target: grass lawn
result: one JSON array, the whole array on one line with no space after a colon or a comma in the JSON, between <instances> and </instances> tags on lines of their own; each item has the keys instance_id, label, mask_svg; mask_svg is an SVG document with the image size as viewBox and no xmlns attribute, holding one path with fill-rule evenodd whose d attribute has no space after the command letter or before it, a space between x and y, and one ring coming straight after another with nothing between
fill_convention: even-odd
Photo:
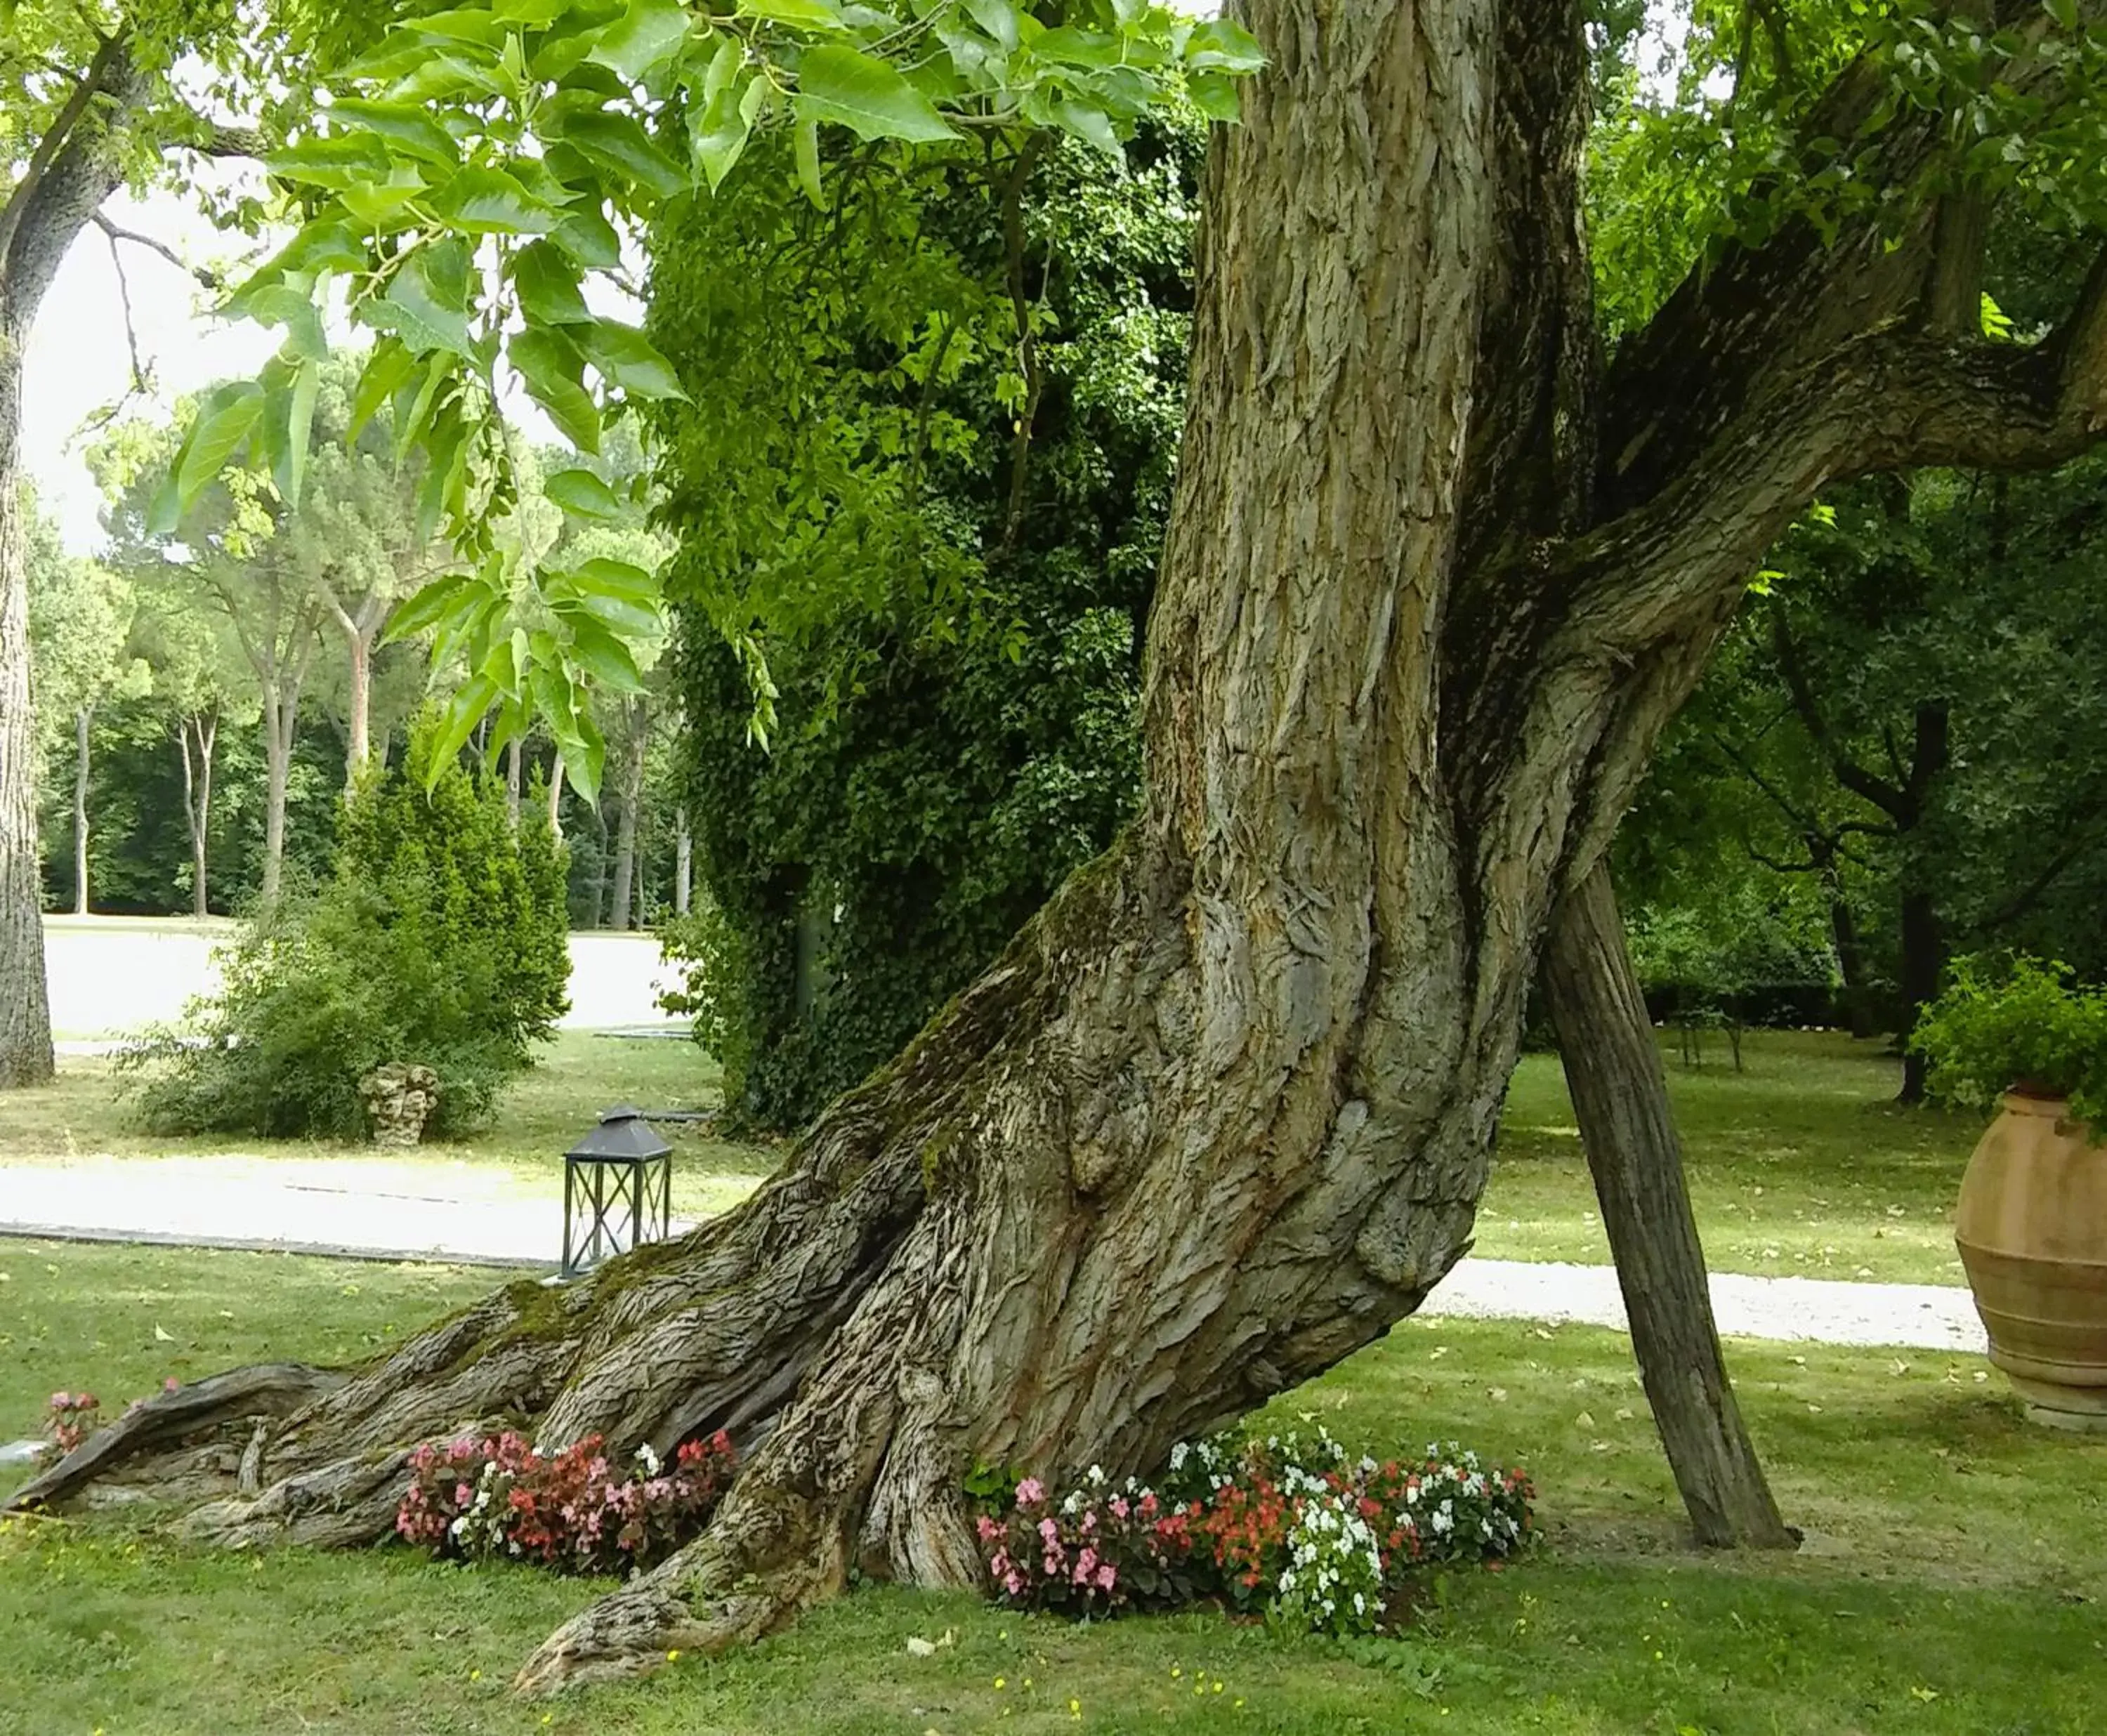
<instances>
[{"instance_id":1,"label":"grass lawn","mask_svg":"<svg viewBox=\"0 0 2107 1736\"><path fill-rule=\"evenodd\" d=\"M1952 1285L1965 1282L1952 1239L1952 1211L1968 1155L1983 1130L1979 1118L1896 1106L1900 1066L1880 1043L1857 1043L1835 1033L1754 1032L1743 1040L1744 1072L1733 1072L1723 1039L1709 1038L1701 1069L1680 1065L1673 1036L1663 1034L1669 1085L1708 1263L1716 1271ZM1490 1185L1479 1218L1476 1251L1489 1257L1603 1263L1610 1259L1559 1062L1553 1056L1525 1056L1511 1088Z\"/></svg>"},{"instance_id":2,"label":"grass lawn","mask_svg":"<svg viewBox=\"0 0 2107 1736\"><path fill-rule=\"evenodd\" d=\"M713 1108L721 1100L717 1064L685 1038L622 1037L563 1030L543 1047L538 1065L505 1092L492 1124L463 1141L425 1148L434 1166L465 1163L496 1172L506 1179L508 1192L561 1197L561 1154L587 1130L599 1109L626 1101L651 1109ZM62 1162L90 1157L264 1159L276 1156L361 1161L375 1157L373 1147L317 1142L277 1142L236 1136L173 1138L147 1133L137 1125L131 1098L119 1095L120 1075L110 1057L65 1056L52 1085L9 1092L0 1122L0 1164ZM775 1165L778 1155L766 1148L720 1142L687 1125L668 1124L659 1130L675 1147L674 1205L676 1213L694 1217L721 1210L748 1193Z\"/></svg>"},{"instance_id":3,"label":"grass lawn","mask_svg":"<svg viewBox=\"0 0 2107 1736\"><path fill-rule=\"evenodd\" d=\"M1532 1470L1552 1534L1547 1547L1506 1572L1458 1575L1410 1640L1350 1649L1196 1615L1082 1627L1008 1615L967 1597L865 1590L729 1661L681 1660L647 1684L535 1704L513 1701L505 1686L525 1653L596 1589L526 1569L443 1568L402 1550L246 1557L186 1551L119 1518L12 1523L0 1541L0 1732L447 1736L460 1733L863 1736L1015 1731L1547 1732L1554 1736L1779 1736L1779 1733L2076 1735L2099 1731L2107 1676L2107 1447L2033 1430L1976 1358L1732 1345L1741 1398L1788 1514L1812 1534L1799 1555L1754 1561L1698 1558L1679 1547L1676 1510L1621 1338L1588 1328L1413 1321L1277 1408L1318 1413L1347 1442L1381 1450L1454 1437ZM213 1253L16 1244L0 1248L0 1438L23 1429L52 1388L87 1385L115 1404L178 1375L262 1356L339 1357L381 1347L487 1281L460 1271ZM950 1631L955 1644L917 1659L904 1641Z\"/></svg>"},{"instance_id":4,"label":"grass lawn","mask_svg":"<svg viewBox=\"0 0 2107 1736\"><path fill-rule=\"evenodd\" d=\"M1880 1047L1830 1034L1754 1033L1744 1041L1745 1072L1732 1071L1723 1041L1711 1042L1703 1069L1682 1068L1669 1039L1669 1075L1708 1259L1715 1271L1951 1284L1964 1281L1951 1238L1951 1209L1979 1121L1893 1105L1898 1066ZM541 1065L506 1092L494 1124L468 1141L429 1149L434 1164L467 1163L501 1172L519 1191L555 1196L561 1187L557 1155L581 1134L598 1108L623 1100L649 1107L710 1107L720 1101L717 1065L688 1042L565 1031L546 1047ZM1490 1186L1478 1222L1476 1252L1494 1258L1607 1263L1609 1257L1557 1058L1533 1054L1521 1061L1511 1090ZM54 1086L11 1094L0 1124L0 1163L61 1161L83 1155L367 1158L371 1148L219 1138L173 1140L146 1135L136 1127L108 1059L64 1057ZM780 1153L670 1127L662 1129L676 1145L675 1209L691 1216L724 1209L774 1168Z\"/></svg>"}]
</instances>

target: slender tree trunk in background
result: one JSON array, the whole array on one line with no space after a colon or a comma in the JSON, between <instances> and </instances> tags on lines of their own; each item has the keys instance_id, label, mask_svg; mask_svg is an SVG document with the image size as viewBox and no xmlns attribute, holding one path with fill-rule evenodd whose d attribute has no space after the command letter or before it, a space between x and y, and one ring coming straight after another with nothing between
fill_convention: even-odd
<instances>
[{"instance_id":1,"label":"slender tree trunk in background","mask_svg":"<svg viewBox=\"0 0 2107 1736\"><path fill-rule=\"evenodd\" d=\"M633 885L636 868L639 811L642 799L648 747L649 712L647 701L634 698L625 707L628 734L619 793L620 807L615 847L610 923L618 931L631 927Z\"/></svg>"},{"instance_id":2,"label":"slender tree trunk in background","mask_svg":"<svg viewBox=\"0 0 2107 1736\"><path fill-rule=\"evenodd\" d=\"M609 828L607 825L606 805L604 801L595 805L591 813L597 844L594 868L590 926L596 930L608 927L608 908L612 881Z\"/></svg>"},{"instance_id":3,"label":"slender tree trunk in background","mask_svg":"<svg viewBox=\"0 0 2107 1736\"><path fill-rule=\"evenodd\" d=\"M1704 1258L1689 1199L1659 1049L1629 955L1607 868L1601 865L1561 901L1551 929L1543 980L1567 1078L1627 1309L1635 1356L1665 1451L1700 1543L1710 1546L1792 1547L1797 1538L1783 1523L1737 1409L1714 1322Z\"/></svg>"},{"instance_id":4,"label":"slender tree trunk in background","mask_svg":"<svg viewBox=\"0 0 2107 1736\"><path fill-rule=\"evenodd\" d=\"M675 914L678 917L687 917L690 909L692 881L692 837L690 830L687 808L684 803L676 810L675 869L673 892Z\"/></svg>"},{"instance_id":5,"label":"slender tree trunk in background","mask_svg":"<svg viewBox=\"0 0 2107 1736\"><path fill-rule=\"evenodd\" d=\"M0 283L0 1089L40 1083L54 1075L42 920L43 887L36 818L36 758L31 704L25 534L18 456L22 350L29 324L27 317L12 316Z\"/></svg>"},{"instance_id":6,"label":"slender tree trunk in background","mask_svg":"<svg viewBox=\"0 0 2107 1736\"><path fill-rule=\"evenodd\" d=\"M347 635L349 690L348 702L347 783L354 780L370 759L371 664L371 644L364 634L355 631Z\"/></svg>"},{"instance_id":7,"label":"slender tree trunk in background","mask_svg":"<svg viewBox=\"0 0 2107 1736\"><path fill-rule=\"evenodd\" d=\"M273 904L278 896L282 875L287 796L298 696L290 699L267 687L263 698L263 720L267 772L264 851L259 896L265 905Z\"/></svg>"},{"instance_id":8,"label":"slender tree trunk in background","mask_svg":"<svg viewBox=\"0 0 2107 1736\"><path fill-rule=\"evenodd\" d=\"M565 774L560 751L552 751L552 760L546 793L548 818L551 832L559 841L563 836L561 819L562 800Z\"/></svg>"},{"instance_id":9,"label":"slender tree trunk in background","mask_svg":"<svg viewBox=\"0 0 2107 1736\"><path fill-rule=\"evenodd\" d=\"M977 1461L1067 1476L1152 1472L1170 1448L1337 1364L1417 1308L1466 1247L1553 911L1584 886L1764 552L1821 489L1876 468L2060 462L2107 424L2107 267L2054 374L1965 339L1918 343L1931 222L1871 211L1831 242L1793 218L1758 249L1730 246L1677 291L1599 379L1579 191L1590 56L1579 0L1244 0L1267 64L1212 143L1197 277L1187 421L1144 664L1143 799L1134 819L894 1061L822 1112L766 1186L672 1245L624 1257L559 1292L513 1285L357 1370L249 1370L155 1398L16 1492L31 1504L112 1478L193 1502L189 1534L227 1542L369 1542L392 1534L407 1444L514 1416L546 1442L603 1433L611 1458L726 1427L750 1451L706 1534L566 1622L521 1672L526 1690L632 1675L770 1632L861 1573L937 1586L985 1582L961 1473ZM1809 137L1845 137L1885 89L1855 65L1809 114ZM1916 175L1949 117L1902 108L1871 160Z\"/></svg>"},{"instance_id":10,"label":"slender tree trunk in background","mask_svg":"<svg viewBox=\"0 0 2107 1736\"><path fill-rule=\"evenodd\" d=\"M76 746L73 814L74 856L74 914L83 917L90 914L88 792L92 760L91 733L94 708L89 706L76 708Z\"/></svg>"},{"instance_id":11,"label":"slender tree trunk in background","mask_svg":"<svg viewBox=\"0 0 2107 1736\"><path fill-rule=\"evenodd\" d=\"M508 744L505 759L505 783L507 817L511 830L517 832L520 819L523 788L523 743L516 738Z\"/></svg>"},{"instance_id":12,"label":"slender tree trunk in background","mask_svg":"<svg viewBox=\"0 0 2107 1736\"><path fill-rule=\"evenodd\" d=\"M191 846L193 875L193 915L200 920L209 915L208 855L211 793L218 720L216 714L205 713L182 718L177 723L177 738L183 772L186 821Z\"/></svg>"}]
</instances>

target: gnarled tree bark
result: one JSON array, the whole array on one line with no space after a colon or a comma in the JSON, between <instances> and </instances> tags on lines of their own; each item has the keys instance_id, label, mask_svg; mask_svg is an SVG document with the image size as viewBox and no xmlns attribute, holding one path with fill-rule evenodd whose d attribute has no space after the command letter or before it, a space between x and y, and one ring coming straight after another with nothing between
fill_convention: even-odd
<instances>
[{"instance_id":1,"label":"gnarled tree bark","mask_svg":"<svg viewBox=\"0 0 2107 1736\"><path fill-rule=\"evenodd\" d=\"M1148 641L1143 809L1111 852L1078 874L897 1061L824 1112L777 1177L735 1212L556 1293L517 1285L280 1417L214 1398L171 1425L160 1399L22 1492L55 1500L107 1478L214 1500L190 1514L195 1532L231 1541L356 1541L387 1534L411 1444L501 1415L549 1442L601 1431L617 1453L726 1427L750 1456L707 1535L568 1622L522 1671L530 1689L630 1674L768 1631L842 1586L851 1565L931 1585L977 1577L959 1474L973 1461L1144 1472L1171 1446L1334 1364L1415 1308L1464 1249L1552 912L1593 875L1652 749L1771 541L1819 487L1869 465L2049 462L2107 428L2107 267L2058 338L2017 357L1914 325L1932 291L1933 224L1820 239L1790 223L1763 250L1727 251L1597 382L1577 186L1588 60L1579 7L1566 0L1249 0L1247 17L1271 58L1210 164L1185 446ZM1933 148L1940 120L1905 110L1894 121L1898 161Z\"/></svg>"}]
</instances>

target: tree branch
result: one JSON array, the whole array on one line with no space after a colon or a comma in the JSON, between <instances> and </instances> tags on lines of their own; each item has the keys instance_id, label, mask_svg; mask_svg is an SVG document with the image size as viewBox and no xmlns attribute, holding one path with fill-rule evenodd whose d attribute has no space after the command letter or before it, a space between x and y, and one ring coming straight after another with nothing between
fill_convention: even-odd
<instances>
[{"instance_id":1,"label":"tree branch","mask_svg":"<svg viewBox=\"0 0 2107 1736\"><path fill-rule=\"evenodd\" d=\"M225 278L210 268L191 265L167 244L154 238L117 224L98 210L91 220L110 240L113 258L116 257L116 242L128 242L150 251L195 278L203 286L217 291L225 287Z\"/></svg>"},{"instance_id":2,"label":"tree branch","mask_svg":"<svg viewBox=\"0 0 2107 1736\"><path fill-rule=\"evenodd\" d=\"M50 168L71 140L97 96L102 92L123 61L125 32L122 30L103 40L64 105L35 146L5 207L0 209L0 271L7 268L13 243L28 211L37 199Z\"/></svg>"}]
</instances>

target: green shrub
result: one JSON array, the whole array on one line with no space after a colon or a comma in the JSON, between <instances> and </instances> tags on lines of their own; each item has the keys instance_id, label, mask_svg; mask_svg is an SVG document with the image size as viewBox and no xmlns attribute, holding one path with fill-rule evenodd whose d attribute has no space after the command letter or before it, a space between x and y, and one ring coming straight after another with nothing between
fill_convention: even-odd
<instances>
[{"instance_id":1,"label":"green shrub","mask_svg":"<svg viewBox=\"0 0 2107 1736\"><path fill-rule=\"evenodd\" d=\"M1909 1041L1929 1063L1927 1087L1935 1099L1987 1110L2006 1091L2018 1087L2038 1095L2068 1098L2074 1115L2107 1132L2107 991L2082 988L2067 966L2019 955L2006 960L1966 958L1954 966L1949 987L1925 1009Z\"/></svg>"},{"instance_id":2,"label":"green shrub","mask_svg":"<svg viewBox=\"0 0 2107 1736\"><path fill-rule=\"evenodd\" d=\"M502 1083L530 1064L532 1043L548 1035L565 1007L568 962L562 856L541 801L523 801L516 837L496 782L451 765L426 792L429 733L418 729L402 768L370 773L344 803L334 874L319 888L294 888L248 924L221 956L222 990L191 1009L197 1037L160 1032L125 1058L146 1072L141 1100L148 1126L166 1133L218 1131L362 1140L368 1132L358 1081L386 1062L423 1064L438 1075L441 1095L427 1132L446 1137L486 1117Z\"/></svg>"}]
</instances>

